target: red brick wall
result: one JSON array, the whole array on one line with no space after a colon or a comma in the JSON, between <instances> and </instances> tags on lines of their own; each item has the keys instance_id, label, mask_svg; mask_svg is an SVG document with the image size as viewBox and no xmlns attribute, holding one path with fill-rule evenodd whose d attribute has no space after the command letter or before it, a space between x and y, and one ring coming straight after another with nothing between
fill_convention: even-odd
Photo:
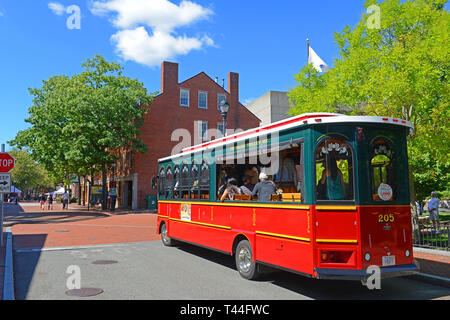
<instances>
[{"instance_id":1,"label":"red brick wall","mask_svg":"<svg viewBox=\"0 0 450 320\"><path fill-rule=\"evenodd\" d=\"M156 190L151 190L151 178L157 175L157 169L158 159L171 155L172 149L182 141L171 141L171 136L174 130L182 128L186 129L191 133L192 141L185 146L194 145L194 134L198 135L197 128L194 128L194 121L208 121L208 129L217 128L217 124L222 122L222 118L217 106L217 93L225 94L230 105L227 121L227 129L234 129L238 128L245 130L259 126L260 120L239 102L239 75L235 73L228 73L229 92L223 88L203 72L178 84L178 64L163 61L161 69L161 94L156 96L145 117L144 125L141 129L141 138L148 147L149 151L145 154L133 153L133 171L138 173L138 207L142 208L146 206L145 196L156 194ZM198 109L198 90L208 92L208 109ZM181 107L179 102L180 98L180 88L189 89L189 107Z\"/></svg>"}]
</instances>

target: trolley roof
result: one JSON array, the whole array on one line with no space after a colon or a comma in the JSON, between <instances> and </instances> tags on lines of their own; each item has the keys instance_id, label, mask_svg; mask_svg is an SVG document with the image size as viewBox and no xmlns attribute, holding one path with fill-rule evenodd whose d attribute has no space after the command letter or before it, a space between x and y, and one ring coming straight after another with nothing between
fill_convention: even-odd
<instances>
[{"instance_id":1,"label":"trolley roof","mask_svg":"<svg viewBox=\"0 0 450 320\"><path fill-rule=\"evenodd\" d=\"M408 121L396 118L389 117L369 116L349 116L341 114L331 113L309 113L296 116L263 126L251 129L213 140L197 145L182 149L181 153L163 158L159 159L159 161L164 161L181 157L183 157L191 153L200 152L215 148L234 142L239 142L246 139L254 138L261 135L288 129L302 125L313 125L337 123L375 123L397 125L407 127L413 130L413 125Z\"/></svg>"}]
</instances>

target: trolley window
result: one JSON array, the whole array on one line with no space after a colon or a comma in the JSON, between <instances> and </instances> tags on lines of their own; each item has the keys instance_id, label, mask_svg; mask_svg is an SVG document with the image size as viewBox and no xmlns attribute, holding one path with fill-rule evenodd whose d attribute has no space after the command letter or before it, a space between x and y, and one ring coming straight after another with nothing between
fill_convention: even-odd
<instances>
[{"instance_id":1,"label":"trolley window","mask_svg":"<svg viewBox=\"0 0 450 320\"><path fill-rule=\"evenodd\" d=\"M391 201L396 199L397 184L396 182L395 165L394 161L395 159L393 150L391 145L384 140L379 140L374 143L370 159L371 172L372 198L375 201Z\"/></svg>"},{"instance_id":2,"label":"trolley window","mask_svg":"<svg viewBox=\"0 0 450 320\"><path fill-rule=\"evenodd\" d=\"M202 163L200 175L200 195L201 199L209 199L210 187L210 167L207 161L205 159Z\"/></svg>"},{"instance_id":3,"label":"trolley window","mask_svg":"<svg viewBox=\"0 0 450 320\"><path fill-rule=\"evenodd\" d=\"M191 199L199 199L199 168L198 164L194 161L191 166L190 173L190 180L189 184Z\"/></svg>"},{"instance_id":4,"label":"trolley window","mask_svg":"<svg viewBox=\"0 0 450 320\"><path fill-rule=\"evenodd\" d=\"M187 164L183 164L181 168L181 197L184 199L188 199L189 197L189 167Z\"/></svg>"},{"instance_id":5,"label":"trolley window","mask_svg":"<svg viewBox=\"0 0 450 320\"><path fill-rule=\"evenodd\" d=\"M158 189L158 193L160 197L164 197L165 195L165 186L166 182L165 175L165 171L164 167L161 167L159 174Z\"/></svg>"},{"instance_id":6,"label":"trolley window","mask_svg":"<svg viewBox=\"0 0 450 320\"><path fill-rule=\"evenodd\" d=\"M165 188L165 195L166 199L168 199L172 198L173 179L173 175L171 166L168 166L166 170Z\"/></svg>"},{"instance_id":7,"label":"trolley window","mask_svg":"<svg viewBox=\"0 0 450 320\"><path fill-rule=\"evenodd\" d=\"M315 152L316 192L316 199L320 201L333 201L354 200L353 169L352 150L349 144L343 140L338 138L327 138L318 145Z\"/></svg>"},{"instance_id":8,"label":"trolley window","mask_svg":"<svg viewBox=\"0 0 450 320\"><path fill-rule=\"evenodd\" d=\"M180 188L181 190L180 182L181 178L180 173L180 169L179 165L176 165L174 168L174 178L173 197L174 199L178 199L180 196Z\"/></svg>"}]
</instances>

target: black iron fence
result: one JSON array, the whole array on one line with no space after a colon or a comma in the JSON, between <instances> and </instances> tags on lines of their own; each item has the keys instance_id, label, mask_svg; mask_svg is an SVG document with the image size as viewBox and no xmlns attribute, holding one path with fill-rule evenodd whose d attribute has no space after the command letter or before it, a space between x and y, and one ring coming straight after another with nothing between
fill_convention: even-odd
<instances>
[{"instance_id":1,"label":"black iron fence","mask_svg":"<svg viewBox=\"0 0 450 320\"><path fill-rule=\"evenodd\" d=\"M418 225L418 229L414 237L414 246L435 249L439 249L449 251L450 224L450 221L440 222L437 226L432 224L432 222L426 220L424 221L420 221Z\"/></svg>"}]
</instances>

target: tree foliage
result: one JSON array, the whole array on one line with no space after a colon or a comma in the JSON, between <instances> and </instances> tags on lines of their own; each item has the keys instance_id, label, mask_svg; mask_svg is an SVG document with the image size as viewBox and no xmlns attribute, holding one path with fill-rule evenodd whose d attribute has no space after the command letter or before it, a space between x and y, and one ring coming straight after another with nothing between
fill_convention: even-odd
<instances>
[{"instance_id":1,"label":"tree foliage","mask_svg":"<svg viewBox=\"0 0 450 320\"><path fill-rule=\"evenodd\" d=\"M360 21L352 28L348 26L340 33L335 33L335 39L340 51L340 57L334 61L334 67L329 72L322 74L314 70L311 65L305 66L294 78L299 85L289 91L289 96L292 104L291 113L298 114L309 112L335 112L353 115L381 115L406 119L414 124L414 132L408 140L409 156L414 175L414 181L420 198L434 189L449 190L450 162L447 156L450 152L449 136L450 132L448 121L450 115L448 82L450 62L450 14L443 8L447 0L419 0L411 1L387 0L383 1L369 0L363 5L366 9L373 5L379 6L381 15L380 20L380 28L369 28L368 21L373 13L363 14Z\"/></svg>"},{"instance_id":2,"label":"tree foliage","mask_svg":"<svg viewBox=\"0 0 450 320\"><path fill-rule=\"evenodd\" d=\"M32 159L30 155L24 150L19 150L15 149L8 152L15 160L15 166L11 171L11 175L12 185L23 191L35 189L47 189L52 188L56 185L54 181L36 161Z\"/></svg>"},{"instance_id":3,"label":"tree foliage","mask_svg":"<svg viewBox=\"0 0 450 320\"><path fill-rule=\"evenodd\" d=\"M43 82L42 87L28 90L33 97L33 104L29 109L30 116L26 121L32 126L20 132L10 144L21 148L25 147L30 151L33 158L40 163L49 171L67 181L71 175L88 175L92 172L102 171L103 177L104 196L106 192L106 174L107 166L117 160L113 151L119 149L141 152L147 151L147 147L139 137L144 115L148 109L142 105L151 105L152 97L137 79L131 79L123 75L123 67L116 63L107 62L103 57L97 55L92 59L88 59L82 66L84 71L71 77L63 75L53 77ZM103 204L106 206L106 196Z\"/></svg>"}]
</instances>

